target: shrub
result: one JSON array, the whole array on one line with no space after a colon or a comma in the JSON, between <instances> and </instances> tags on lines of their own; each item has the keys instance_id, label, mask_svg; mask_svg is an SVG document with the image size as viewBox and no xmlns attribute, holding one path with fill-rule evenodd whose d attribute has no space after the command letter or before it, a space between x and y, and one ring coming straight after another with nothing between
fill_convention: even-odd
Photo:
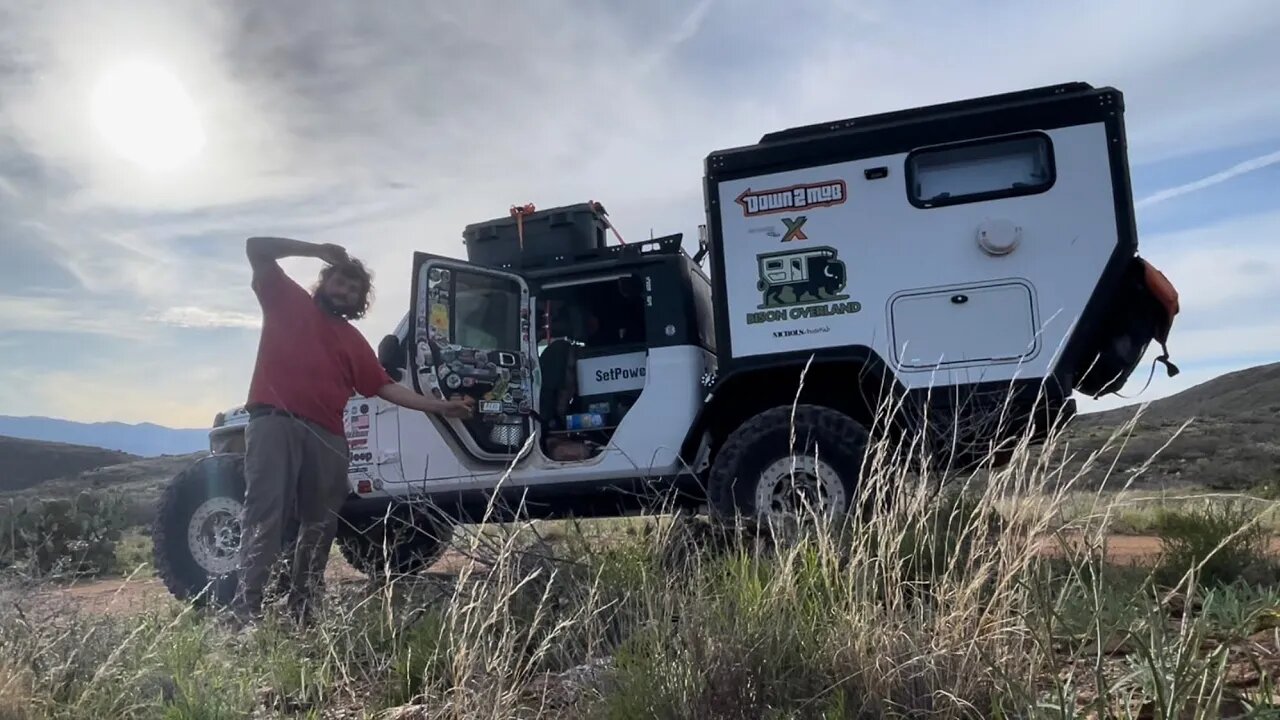
<instances>
[{"instance_id":1,"label":"shrub","mask_svg":"<svg viewBox=\"0 0 1280 720\"><path fill-rule=\"evenodd\" d=\"M1177 585L1188 572L1194 569L1198 584L1208 587L1229 585L1238 582L1253 584L1267 583L1276 580L1277 567L1269 552L1270 533L1247 500L1236 499L1225 502L1211 502L1196 506L1186 506L1176 509L1162 508L1157 511L1154 527L1162 545L1162 556L1155 576L1163 583Z\"/></svg>"},{"instance_id":2,"label":"shrub","mask_svg":"<svg viewBox=\"0 0 1280 720\"><path fill-rule=\"evenodd\" d=\"M11 568L33 577L59 577L102 574L117 570L116 543L120 538L124 523L123 504L117 496L85 491L73 499L45 499L8 507L0 517L0 568Z\"/></svg>"}]
</instances>

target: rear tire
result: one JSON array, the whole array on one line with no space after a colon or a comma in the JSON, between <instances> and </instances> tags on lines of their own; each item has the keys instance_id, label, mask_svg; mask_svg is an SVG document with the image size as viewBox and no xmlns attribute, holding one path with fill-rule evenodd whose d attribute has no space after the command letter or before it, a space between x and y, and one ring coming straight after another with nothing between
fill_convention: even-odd
<instances>
[{"instance_id":1,"label":"rear tire","mask_svg":"<svg viewBox=\"0 0 1280 720\"><path fill-rule=\"evenodd\" d=\"M709 503L712 513L720 520L744 519L753 523L764 523L785 518L791 519L816 513L836 521L849 511L858 487L869 434L863 426L847 415L826 407L800 404L794 408L794 446L792 406L775 407L753 417L730 434L713 461L708 484Z\"/></svg>"},{"instance_id":2,"label":"rear tire","mask_svg":"<svg viewBox=\"0 0 1280 720\"><path fill-rule=\"evenodd\" d=\"M452 527L446 521L433 519L420 512L413 512L408 505L397 505L385 516L381 514L356 521L344 518L340 523L336 540L343 557L353 568L372 579L416 574L430 567L441 557L452 535Z\"/></svg>"},{"instance_id":3,"label":"rear tire","mask_svg":"<svg viewBox=\"0 0 1280 720\"><path fill-rule=\"evenodd\" d=\"M195 605L228 604L234 596L239 542L240 517L245 491L243 455L215 454L200 459L172 479L160 497L153 526L153 559L156 573L170 593L180 600L191 600Z\"/></svg>"}]
</instances>

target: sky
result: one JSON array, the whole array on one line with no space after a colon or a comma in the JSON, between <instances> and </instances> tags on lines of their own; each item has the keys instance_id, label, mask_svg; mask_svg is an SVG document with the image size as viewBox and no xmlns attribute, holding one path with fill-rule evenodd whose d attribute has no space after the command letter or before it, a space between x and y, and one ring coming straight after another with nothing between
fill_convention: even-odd
<instances>
[{"instance_id":1,"label":"sky","mask_svg":"<svg viewBox=\"0 0 1280 720\"><path fill-rule=\"evenodd\" d=\"M359 327L374 344L408 308L409 263L413 250L463 257L462 226L503 215L513 203L550 207L593 199L602 202L625 238L682 232L691 240L704 220L701 185L704 156L786 127L1068 81L1114 86L1124 93L1141 254L1171 277L1183 302L1169 347L1183 374L1168 380L1161 369L1141 395L1150 367L1140 367L1122 396L1080 403L1084 411L1155 399L1232 370L1280 359L1280 93L1274 90L1280 59L1280 4L1267 0L1083 0L1077 3L853 0L838 2L540 0L536 3L300 0L249 2L11 0L0 5L0 413L206 427L216 412L243 402L256 349L258 314L242 244L252 234L341 243L374 268L378 299ZM304 284L315 278L316 260L283 263Z\"/></svg>"}]
</instances>

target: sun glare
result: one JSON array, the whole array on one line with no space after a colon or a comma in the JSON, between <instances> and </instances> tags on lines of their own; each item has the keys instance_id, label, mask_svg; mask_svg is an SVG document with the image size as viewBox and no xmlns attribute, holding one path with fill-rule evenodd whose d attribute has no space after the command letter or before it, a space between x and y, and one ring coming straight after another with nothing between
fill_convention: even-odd
<instances>
[{"instance_id":1,"label":"sun glare","mask_svg":"<svg viewBox=\"0 0 1280 720\"><path fill-rule=\"evenodd\" d=\"M205 136L193 102L176 77L161 67L143 63L133 63L114 67L102 77L94 90L92 100L93 122L99 134L110 149L123 158L148 170L161 171L176 168L196 156L204 146Z\"/></svg>"}]
</instances>

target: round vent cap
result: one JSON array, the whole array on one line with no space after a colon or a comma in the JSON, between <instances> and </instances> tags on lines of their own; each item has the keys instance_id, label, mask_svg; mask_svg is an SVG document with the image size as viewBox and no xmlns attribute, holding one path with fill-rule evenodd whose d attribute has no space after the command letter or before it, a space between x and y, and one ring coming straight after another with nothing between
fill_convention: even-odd
<instances>
[{"instance_id":1,"label":"round vent cap","mask_svg":"<svg viewBox=\"0 0 1280 720\"><path fill-rule=\"evenodd\" d=\"M1021 227L1006 219L989 219L983 221L980 225L977 232L978 243L984 252L993 255L1004 255L1010 253L1020 244L1023 232Z\"/></svg>"}]
</instances>

